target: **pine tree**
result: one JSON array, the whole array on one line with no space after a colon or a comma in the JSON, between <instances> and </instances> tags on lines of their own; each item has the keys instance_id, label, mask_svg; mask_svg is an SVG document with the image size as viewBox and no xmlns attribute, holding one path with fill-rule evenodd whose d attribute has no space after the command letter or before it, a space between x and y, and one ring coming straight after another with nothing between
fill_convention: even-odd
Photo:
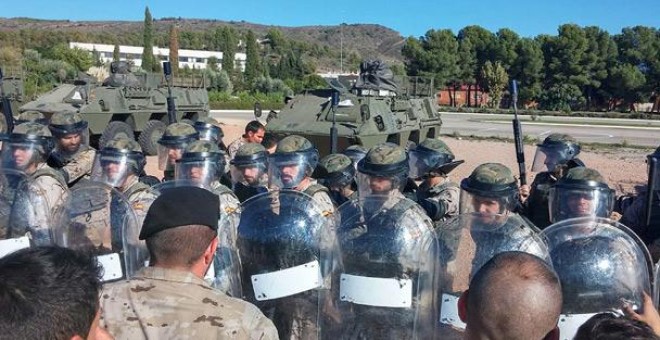
<instances>
[{"instance_id":1,"label":"pine tree","mask_svg":"<svg viewBox=\"0 0 660 340\"><path fill-rule=\"evenodd\" d=\"M175 76L178 72L178 65L179 67L178 58L179 43L178 38L178 28L176 25L172 25L170 29L169 38L169 58L171 65L172 72Z\"/></svg>"},{"instance_id":2,"label":"pine tree","mask_svg":"<svg viewBox=\"0 0 660 340\"><path fill-rule=\"evenodd\" d=\"M261 69L261 65L259 53L259 47L254 34L251 30L249 30L246 37L246 65L244 75L245 73L245 81L250 84L258 77L262 75Z\"/></svg>"},{"instance_id":3,"label":"pine tree","mask_svg":"<svg viewBox=\"0 0 660 340\"><path fill-rule=\"evenodd\" d=\"M119 61L120 59L120 48L118 44L116 44L114 45L113 56L113 61Z\"/></svg>"},{"instance_id":4,"label":"pine tree","mask_svg":"<svg viewBox=\"0 0 660 340\"><path fill-rule=\"evenodd\" d=\"M147 5L145 9L143 40L142 68L143 69L148 72L154 71L153 43L153 22L151 14Z\"/></svg>"}]
</instances>

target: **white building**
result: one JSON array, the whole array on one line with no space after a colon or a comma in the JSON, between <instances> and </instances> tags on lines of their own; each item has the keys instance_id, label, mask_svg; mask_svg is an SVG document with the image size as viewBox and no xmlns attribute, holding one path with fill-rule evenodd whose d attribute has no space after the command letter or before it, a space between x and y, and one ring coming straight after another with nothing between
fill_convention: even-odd
<instances>
[{"instance_id":1,"label":"white building","mask_svg":"<svg viewBox=\"0 0 660 340\"><path fill-rule=\"evenodd\" d=\"M223 52L217 51L189 50L185 49L179 49L178 54L179 69L185 67L199 69L205 69L209 58L214 57L218 60L218 67L220 70L223 56ZM77 48L90 51L97 51L102 62L107 63L112 62L113 59L114 45L89 43L69 42L69 48ZM120 60L130 60L137 66L141 66L142 60L143 47L119 45L120 56ZM153 55L161 62L169 60L169 49L153 46ZM235 53L235 65L240 67L243 72L245 69L246 53Z\"/></svg>"}]
</instances>

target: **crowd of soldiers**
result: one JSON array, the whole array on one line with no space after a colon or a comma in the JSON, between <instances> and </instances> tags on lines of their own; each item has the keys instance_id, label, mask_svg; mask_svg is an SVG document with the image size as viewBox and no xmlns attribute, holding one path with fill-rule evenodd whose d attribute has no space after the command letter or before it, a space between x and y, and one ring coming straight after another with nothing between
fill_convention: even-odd
<instances>
[{"instance_id":1,"label":"crowd of soldiers","mask_svg":"<svg viewBox=\"0 0 660 340\"><path fill-rule=\"evenodd\" d=\"M258 120L248 123L241 138L225 146L222 130L213 119L168 125L158 143L158 165L163 177L148 176L144 171L146 159L137 141L116 136L97 150L90 147L87 124L78 113L55 113L47 124L30 115L2 140L0 257L21 244L31 246L56 245L93 253L103 268L104 287L99 322L116 338L181 338L186 337L403 339L480 337L491 332L504 332L501 338L528 339L545 336L558 327L563 338L572 338L580 326L595 314L619 308L639 317L655 282L654 264L660 254L660 146L649 158L649 183L645 194L615 212L615 193L599 173L579 160L580 143L568 135L552 134L539 144L532 168L537 174L532 184L520 186L512 171L500 163L483 163L456 184L449 174L462 163L441 139L427 139L407 149L388 142L366 149L358 145L321 158L315 146L303 136L291 135L277 141ZM476 312L501 314L486 320Z\"/></svg>"}]
</instances>

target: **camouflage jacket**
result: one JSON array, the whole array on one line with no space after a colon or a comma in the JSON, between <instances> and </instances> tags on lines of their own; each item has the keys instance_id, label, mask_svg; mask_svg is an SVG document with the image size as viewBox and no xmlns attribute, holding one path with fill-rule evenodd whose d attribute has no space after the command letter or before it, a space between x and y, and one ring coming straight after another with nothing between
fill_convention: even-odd
<instances>
[{"instance_id":1,"label":"camouflage jacket","mask_svg":"<svg viewBox=\"0 0 660 340\"><path fill-rule=\"evenodd\" d=\"M69 186L71 186L82 178L89 179L95 159L96 151L92 148L86 148L85 150L81 150L68 160L66 162L60 169L61 169Z\"/></svg>"},{"instance_id":2,"label":"camouflage jacket","mask_svg":"<svg viewBox=\"0 0 660 340\"><path fill-rule=\"evenodd\" d=\"M244 137L240 137L229 144L228 149L227 151L230 159L233 159L239 148L243 145L247 143L247 142Z\"/></svg>"},{"instance_id":3,"label":"camouflage jacket","mask_svg":"<svg viewBox=\"0 0 660 340\"><path fill-rule=\"evenodd\" d=\"M447 182L433 186L429 186L425 181L421 183L416 193L418 203L422 199L429 199L438 202L444 202L446 205L446 210L440 221L444 221L448 218L456 216L459 214L460 193L460 187L455 183L451 182Z\"/></svg>"},{"instance_id":4,"label":"camouflage jacket","mask_svg":"<svg viewBox=\"0 0 660 340\"><path fill-rule=\"evenodd\" d=\"M117 339L278 339L277 331L272 322L268 319L254 306L244 301L228 297L223 293L210 287L201 279L189 272L153 267L145 268L131 280L110 284L104 287L101 300L102 313L100 323Z\"/></svg>"},{"instance_id":5,"label":"camouflage jacket","mask_svg":"<svg viewBox=\"0 0 660 340\"><path fill-rule=\"evenodd\" d=\"M315 179L310 179L307 185L303 186L296 187L296 190L310 194L321 206L324 212L331 214L335 212L335 207L328 190L324 187L320 186ZM322 188L320 191L310 187L317 187Z\"/></svg>"}]
</instances>

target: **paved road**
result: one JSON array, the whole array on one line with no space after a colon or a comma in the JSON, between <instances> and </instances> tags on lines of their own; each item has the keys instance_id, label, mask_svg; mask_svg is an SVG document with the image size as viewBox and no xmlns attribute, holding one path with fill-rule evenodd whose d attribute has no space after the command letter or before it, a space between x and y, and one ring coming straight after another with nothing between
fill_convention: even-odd
<instances>
[{"instance_id":1,"label":"paved road","mask_svg":"<svg viewBox=\"0 0 660 340\"><path fill-rule=\"evenodd\" d=\"M554 117L544 116L534 121L528 116L521 116L522 130L524 135L531 136L535 138L543 138L549 134L555 132L569 134L584 142L594 142L612 144L625 142L630 145L637 145L653 147L660 145L660 120L607 119L599 118L564 117ZM512 138L511 116L467 113L442 113L443 123L442 134L456 134L465 136L498 137ZM224 123L242 125L254 118L251 111L237 111L215 110L211 112L211 116Z\"/></svg>"}]
</instances>

